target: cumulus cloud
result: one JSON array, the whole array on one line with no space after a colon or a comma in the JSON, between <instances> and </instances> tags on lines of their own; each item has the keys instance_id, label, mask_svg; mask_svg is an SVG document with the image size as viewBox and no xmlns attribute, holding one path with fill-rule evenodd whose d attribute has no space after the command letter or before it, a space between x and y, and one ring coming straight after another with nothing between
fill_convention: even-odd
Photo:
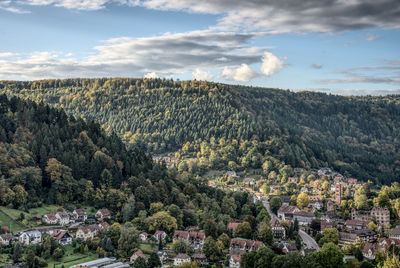
<instances>
[{"instance_id":1,"label":"cumulus cloud","mask_svg":"<svg viewBox=\"0 0 400 268\"><path fill-rule=\"evenodd\" d=\"M27 10L24 10L24 9L18 6L14 5L13 4L11 0L0 0L0 10L4 10L10 12L18 14L22 14L31 13Z\"/></svg>"},{"instance_id":2,"label":"cumulus cloud","mask_svg":"<svg viewBox=\"0 0 400 268\"><path fill-rule=\"evenodd\" d=\"M155 72L152 72L144 74L144 78L148 78L152 79L159 78L159 77Z\"/></svg>"},{"instance_id":3,"label":"cumulus cloud","mask_svg":"<svg viewBox=\"0 0 400 268\"><path fill-rule=\"evenodd\" d=\"M194 79L202 81L209 81L213 80L213 76L210 72L204 71L198 68L192 73L193 80Z\"/></svg>"},{"instance_id":4,"label":"cumulus cloud","mask_svg":"<svg viewBox=\"0 0 400 268\"><path fill-rule=\"evenodd\" d=\"M260 34L244 34L227 32L196 31L184 33L171 34L142 38L133 38L127 37L110 39L100 45L93 48L94 53L83 59L77 59L69 53L61 54L46 52L38 52L27 55L20 55L15 58L0 58L0 79L31 79L77 77L97 77L112 76L141 77L145 74L153 72L162 77L192 72L196 73L196 69L204 70L230 68L242 66L234 77L239 81L247 81L254 76L254 72L244 70L251 64L260 63L263 55L262 48L249 49L248 43Z\"/></svg>"},{"instance_id":5,"label":"cumulus cloud","mask_svg":"<svg viewBox=\"0 0 400 268\"><path fill-rule=\"evenodd\" d=\"M262 60L261 71L264 75L269 76L273 75L274 74L284 67L284 65L283 61L276 56L269 52L265 52L263 57Z\"/></svg>"},{"instance_id":6,"label":"cumulus cloud","mask_svg":"<svg viewBox=\"0 0 400 268\"><path fill-rule=\"evenodd\" d=\"M246 64L242 64L240 67L236 68L231 68L225 67L220 75L220 77L222 77L228 80L231 80L241 82L248 82L259 75L254 71Z\"/></svg>"}]
</instances>

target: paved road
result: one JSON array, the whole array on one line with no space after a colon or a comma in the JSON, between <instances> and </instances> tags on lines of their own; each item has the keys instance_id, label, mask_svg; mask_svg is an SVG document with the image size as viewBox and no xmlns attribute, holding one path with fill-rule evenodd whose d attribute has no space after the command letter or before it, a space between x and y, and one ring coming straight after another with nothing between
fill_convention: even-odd
<instances>
[{"instance_id":1,"label":"paved road","mask_svg":"<svg viewBox=\"0 0 400 268\"><path fill-rule=\"evenodd\" d=\"M299 232L300 237L302 238L303 242L306 246L306 248L315 249L320 252L320 248L314 239L305 232L304 231L300 229ZM279 219L278 218L272 211L271 211L269 202L266 200L262 202L267 211L270 215L271 217Z\"/></svg>"},{"instance_id":2,"label":"paved road","mask_svg":"<svg viewBox=\"0 0 400 268\"><path fill-rule=\"evenodd\" d=\"M304 231L300 229L299 232L300 237L302 238L303 242L306 246L306 248L315 249L318 251L320 251L320 248L314 239L305 232Z\"/></svg>"}]
</instances>

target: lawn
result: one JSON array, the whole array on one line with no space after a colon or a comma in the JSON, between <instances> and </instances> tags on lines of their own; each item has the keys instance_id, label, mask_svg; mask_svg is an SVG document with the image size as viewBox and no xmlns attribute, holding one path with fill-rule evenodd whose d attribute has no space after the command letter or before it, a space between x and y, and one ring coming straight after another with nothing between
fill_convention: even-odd
<instances>
[{"instance_id":1,"label":"lawn","mask_svg":"<svg viewBox=\"0 0 400 268\"><path fill-rule=\"evenodd\" d=\"M34 208L29 209L29 214L32 216L40 215L41 216L45 214L52 213L56 213L58 208L60 208L60 206L52 205L45 205L45 206Z\"/></svg>"},{"instance_id":2,"label":"lawn","mask_svg":"<svg viewBox=\"0 0 400 268\"><path fill-rule=\"evenodd\" d=\"M13 261L9 259L9 255L7 254L0 254L0 266L3 266L12 262Z\"/></svg>"},{"instance_id":3,"label":"lawn","mask_svg":"<svg viewBox=\"0 0 400 268\"><path fill-rule=\"evenodd\" d=\"M94 260L99 258L97 253L91 252L85 253L87 254L78 253L74 253L73 250L74 248L70 245L65 247L65 254L62 259L58 261L50 260L48 262L48 267L62 267L63 264L65 268L78 264Z\"/></svg>"},{"instance_id":4,"label":"lawn","mask_svg":"<svg viewBox=\"0 0 400 268\"><path fill-rule=\"evenodd\" d=\"M5 212L3 209L3 207L1 207L0 212L0 226L8 226L10 229L10 224L11 226L11 231L19 231L27 228L27 227L16 221L7 214Z\"/></svg>"},{"instance_id":5,"label":"lawn","mask_svg":"<svg viewBox=\"0 0 400 268\"><path fill-rule=\"evenodd\" d=\"M144 253L149 253L153 252L153 251L158 249L158 245L157 244L151 245L153 244L142 243L144 244L140 244L140 248L143 252Z\"/></svg>"}]
</instances>

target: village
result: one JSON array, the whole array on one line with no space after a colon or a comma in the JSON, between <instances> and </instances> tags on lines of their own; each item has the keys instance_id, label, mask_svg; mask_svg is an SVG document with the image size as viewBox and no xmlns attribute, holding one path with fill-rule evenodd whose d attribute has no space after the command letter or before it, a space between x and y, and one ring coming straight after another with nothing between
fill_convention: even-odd
<instances>
[{"instance_id":1,"label":"village","mask_svg":"<svg viewBox=\"0 0 400 268\"><path fill-rule=\"evenodd\" d=\"M346 254L345 258L356 258L352 254L351 248L362 243L362 255L364 259L374 261L376 252L387 250L390 246L400 247L400 227L391 228L390 210L386 207L374 207L369 210L358 210L353 207L349 213L343 213L344 204L348 198L354 199L357 189L365 185L354 178L347 178L328 169L319 169L307 184L298 176L288 177L286 184L278 183L260 184L256 179L249 177L241 178L236 172L228 171L223 178L207 181L210 187L223 189L227 191L245 191L251 196L254 204L261 204L269 214L271 228L273 235L273 243L285 253L299 252L304 255L321 250L318 242L323 235L325 230L337 230L338 244ZM194 261L199 265L208 265L212 263L217 263L234 268L239 268L242 255L247 252L256 251L265 245L255 237L253 239L243 238L238 235L237 229L243 223L243 219L237 219L230 222L226 226L229 244L225 251L227 255L218 261L210 261L202 250L207 237L204 231L197 226L192 226L182 230L175 230L169 234L162 230L156 230L152 233L142 232L137 236L141 245L139 249L125 259L117 258L101 253L93 255L89 261L74 264L69 266L74 268L95 267L113 268L128 267L136 262L140 258L147 262L151 254L156 254L162 267L177 266ZM107 208L97 210L93 218L89 218L86 210L82 208L68 212L60 209L56 212L42 215L41 220L44 226L40 228L10 233L4 233L0 235L0 244L4 247L8 247L17 242L24 246L41 244L44 237L48 236L62 246L70 246L91 241L108 229L120 224L115 222L113 216ZM175 241L183 241L190 246L191 250L186 253L174 251L172 246ZM298 189L298 194L294 195L281 194L289 188ZM120 225L121 233L130 226ZM232 184L225 183L233 179L236 183ZM293 235L294 231L299 236Z\"/></svg>"}]
</instances>

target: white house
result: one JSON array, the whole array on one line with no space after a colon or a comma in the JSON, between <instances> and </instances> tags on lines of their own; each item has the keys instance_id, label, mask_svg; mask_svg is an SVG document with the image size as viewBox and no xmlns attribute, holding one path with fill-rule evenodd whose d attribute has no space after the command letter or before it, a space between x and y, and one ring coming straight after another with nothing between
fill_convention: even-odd
<instances>
[{"instance_id":1,"label":"white house","mask_svg":"<svg viewBox=\"0 0 400 268\"><path fill-rule=\"evenodd\" d=\"M40 231L34 230L32 231L22 232L19 237L19 242L25 245L42 243L41 242L42 236Z\"/></svg>"},{"instance_id":2,"label":"white house","mask_svg":"<svg viewBox=\"0 0 400 268\"><path fill-rule=\"evenodd\" d=\"M181 253L177 255L174 259L174 266L178 266L184 263L192 261L191 260L190 256L186 255L188 254Z\"/></svg>"},{"instance_id":3,"label":"white house","mask_svg":"<svg viewBox=\"0 0 400 268\"><path fill-rule=\"evenodd\" d=\"M232 268L240 268L240 263L241 255L231 255L230 258L229 267Z\"/></svg>"},{"instance_id":4,"label":"white house","mask_svg":"<svg viewBox=\"0 0 400 268\"><path fill-rule=\"evenodd\" d=\"M12 234L8 233L4 234L1 234L0 237L0 245L2 245L6 246L10 245L13 239L14 238Z\"/></svg>"},{"instance_id":5,"label":"white house","mask_svg":"<svg viewBox=\"0 0 400 268\"><path fill-rule=\"evenodd\" d=\"M63 226L69 224L70 220L70 218L68 214L69 213L67 213L63 211L58 211L60 212L57 212L55 216L56 216L58 223Z\"/></svg>"},{"instance_id":6,"label":"white house","mask_svg":"<svg viewBox=\"0 0 400 268\"><path fill-rule=\"evenodd\" d=\"M67 233L66 231L59 230L55 232L54 232L52 236L52 238L60 244L63 245L67 245L72 243L72 236Z\"/></svg>"},{"instance_id":7,"label":"white house","mask_svg":"<svg viewBox=\"0 0 400 268\"><path fill-rule=\"evenodd\" d=\"M51 214L46 214L42 217L42 221L47 224L57 224L57 219L55 214L49 213Z\"/></svg>"},{"instance_id":8,"label":"white house","mask_svg":"<svg viewBox=\"0 0 400 268\"><path fill-rule=\"evenodd\" d=\"M142 242L146 242L148 238L148 234L146 232L142 232L139 236L139 238L140 238Z\"/></svg>"}]
</instances>

